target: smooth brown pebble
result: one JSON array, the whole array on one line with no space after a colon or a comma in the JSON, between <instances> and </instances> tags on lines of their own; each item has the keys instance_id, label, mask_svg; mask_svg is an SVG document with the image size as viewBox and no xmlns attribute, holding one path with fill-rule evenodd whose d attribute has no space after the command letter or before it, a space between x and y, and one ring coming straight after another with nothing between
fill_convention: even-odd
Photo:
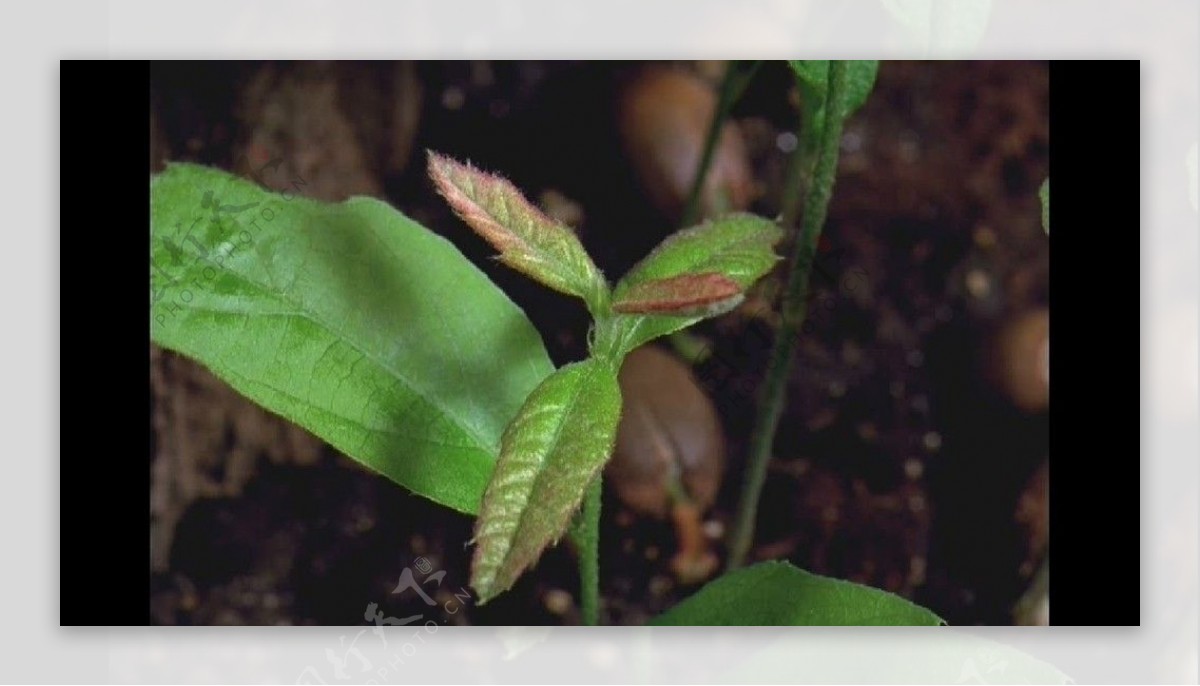
<instances>
[{"instance_id":1,"label":"smooth brown pebble","mask_svg":"<svg viewBox=\"0 0 1200 686\"><path fill-rule=\"evenodd\" d=\"M654 206L673 222L679 222L703 153L705 142L717 101L717 94L703 79L680 69L656 66L644 69L622 89L619 102L618 123L624 149L638 178ZM723 126L701 194L699 210L702 218L729 211L744 210L749 206L757 192L742 136L734 123L727 121Z\"/></svg>"},{"instance_id":2,"label":"smooth brown pebble","mask_svg":"<svg viewBox=\"0 0 1200 686\"><path fill-rule=\"evenodd\" d=\"M725 460L724 438L714 406L687 366L672 354L653 346L642 346L628 355L619 374L623 406L613 457L606 467L606 480L629 507L639 513L662 517L667 515L671 501L669 490L672 480L678 480L692 503L702 512L713 503L721 483Z\"/></svg>"},{"instance_id":3,"label":"smooth brown pebble","mask_svg":"<svg viewBox=\"0 0 1200 686\"><path fill-rule=\"evenodd\" d=\"M550 589L543 595L543 602L548 611L555 615L561 616L567 614L571 609L574 603L573 598L570 593L561 589Z\"/></svg>"},{"instance_id":4,"label":"smooth brown pebble","mask_svg":"<svg viewBox=\"0 0 1200 686\"><path fill-rule=\"evenodd\" d=\"M1001 326L989 351L988 374L1000 392L1019 409L1029 413L1044 412L1049 406L1049 310L1043 306L1025 312L1007 321Z\"/></svg>"}]
</instances>

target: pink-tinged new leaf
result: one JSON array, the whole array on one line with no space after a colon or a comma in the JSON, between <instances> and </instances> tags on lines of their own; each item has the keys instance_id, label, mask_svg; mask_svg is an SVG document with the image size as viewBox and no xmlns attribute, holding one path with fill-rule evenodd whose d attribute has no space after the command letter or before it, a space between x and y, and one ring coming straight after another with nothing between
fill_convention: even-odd
<instances>
[{"instance_id":1,"label":"pink-tinged new leaf","mask_svg":"<svg viewBox=\"0 0 1200 686\"><path fill-rule=\"evenodd\" d=\"M512 183L502 177L484 172L429 150L428 155L429 173L438 191L469 226L499 251L501 261L555 290L580 297L595 309L607 293L607 284L572 230L548 217L526 199Z\"/></svg>"},{"instance_id":2,"label":"pink-tinged new leaf","mask_svg":"<svg viewBox=\"0 0 1200 686\"><path fill-rule=\"evenodd\" d=\"M683 274L678 276L641 282L628 287L612 305L613 310L620 313L688 316L709 315L730 310L744 299L741 285L720 273L711 272L695 274Z\"/></svg>"},{"instance_id":3,"label":"pink-tinged new leaf","mask_svg":"<svg viewBox=\"0 0 1200 686\"><path fill-rule=\"evenodd\" d=\"M615 303L628 303L632 300L644 300L639 291L648 284L679 279L686 275L706 275L717 274L733 282L743 291L768 272L780 259L772 247L783 237L783 232L775 222L752 214L736 213L723 216L671 235L629 271L614 287L611 299ZM665 313L651 310L623 317L610 338L620 342L615 349L619 352L627 352L653 339L677 331L702 319L720 314L738 304L738 299L716 300L710 309ZM663 300L650 297L651 303Z\"/></svg>"}]
</instances>

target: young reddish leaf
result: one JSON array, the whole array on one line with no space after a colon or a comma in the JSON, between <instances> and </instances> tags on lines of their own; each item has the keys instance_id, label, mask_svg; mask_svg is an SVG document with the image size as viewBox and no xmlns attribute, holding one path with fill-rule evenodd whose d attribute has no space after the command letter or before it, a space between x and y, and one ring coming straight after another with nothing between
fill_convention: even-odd
<instances>
[{"instance_id":1,"label":"young reddish leaf","mask_svg":"<svg viewBox=\"0 0 1200 686\"><path fill-rule=\"evenodd\" d=\"M556 290L583 298L593 310L598 310L607 293L607 284L572 230L548 217L526 199L512 183L499 176L486 173L442 155L428 151L429 173L438 191L469 226L499 251L501 261Z\"/></svg>"},{"instance_id":2,"label":"young reddish leaf","mask_svg":"<svg viewBox=\"0 0 1200 686\"><path fill-rule=\"evenodd\" d=\"M730 310L744 299L741 286L736 282L721 274L710 272L698 274L687 274L638 283L625 289L621 297L612 303L614 312L686 316L704 315L709 316Z\"/></svg>"},{"instance_id":3,"label":"young reddish leaf","mask_svg":"<svg viewBox=\"0 0 1200 686\"><path fill-rule=\"evenodd\" d=\"M558 539L567 528L573 513L579 508L588 487L612 453L622 403L615 368L605 359L593 358L564 366L545 379L531 394L503 434L499 459L484 495L475 530L476 549L472 561L471 581L481 605L510 587L520 575L537 561L545 547Z\"/></svg>"},{"instance_id":4,"label":"young reddish leaf","mask_svg":"<svg viewBox=\"0 0 1200 686\"><path fill-rule=\"evenodd\" d=\"M779 259L772 248L782 237L782 231L775 222L752 214L734 213L676 232L663 241L624 276L614 289L614 299L621 300L629 288L644 282L689 274L718 273L737 283L744 290L773 267Z\"/></svg>"},{"instance_id":5,"label":"young reddish leaf","mask_svg":"<svg viewBox=\"0 0 1200 686\"><path fill-rule=\"evenodd\" d=\"M695 227L679 231L667 238L623 277L613 290L613 303L624 303L637 296L641 289L654 282L671 281L687 275L717 274L736 284L741 292L769 271L780 259L773 249L784 233L774 221L746 213L735 213L723 216ZM720 307L709 311L664 313L651 311L637 314L623 314L619 310L617 318L598 328L598 349L607 350L619 356L651 340L687 327L705 318L719 314L724 310Z\"/></svg>"}]
</instances>

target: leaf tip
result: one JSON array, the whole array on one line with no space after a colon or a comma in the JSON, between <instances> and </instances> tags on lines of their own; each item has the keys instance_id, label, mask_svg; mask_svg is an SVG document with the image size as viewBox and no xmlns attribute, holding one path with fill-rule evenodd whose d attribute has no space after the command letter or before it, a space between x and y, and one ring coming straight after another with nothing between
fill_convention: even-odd
<instances>
[{"instance_id":1,"label":"leaf tip","mask_svg":"<svg viewBox=\"0 0 1200 686\"><path fill-rule=\"evenodd\" d=\"M451 177L455 172L464 172L470 169L469 165L461 163L443 154L426 149L428 173L435 186L436 190L457 210L456 200L454 196L456 192L454 181Z\"/></svg>"},{"instance_id":2,"label":"leaf tip","mask_svg":"<svg viewBox=\"0 0 1200 686\"><path fill-rule=\"evenodd\" d=\"M508 590L516 581L525 570L528 565L520 565L516 567L512 565L496 564L494 560L490 560L487 552L483 546L477 546L471 562L469 585L475 592L475 601L477 605L481 606Z\"/></svg>"},{"instance_id":3,"label":"leaf tip","mask_svg":"<svg viewBox=\"0 0 1200 686\"><path fill-rule=\"evenodd\" d=\"M443 181L446 175L446 169L451 160L447 157L431 149L426 149L427 167L430 177L437 183Z\"/></svg>"}]
</instances>

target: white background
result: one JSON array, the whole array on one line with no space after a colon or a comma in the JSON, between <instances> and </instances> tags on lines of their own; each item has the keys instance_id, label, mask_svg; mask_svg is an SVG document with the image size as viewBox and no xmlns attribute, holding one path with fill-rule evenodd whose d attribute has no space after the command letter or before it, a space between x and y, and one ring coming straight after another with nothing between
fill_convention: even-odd
<instances>
[{"instance_id":1,"label":"white background","mask_svg":"<svg viewBox=\"0 0 1200 686\"><path fill-rule=\"evenodd\" d=\"M397 627L388 638L403 664L372 648L364 651L373 668L353 679L401 683L425 681L781 681L1022 682L1069 678L1079 682L1197 682L1198 629L1198 317L1197 143L1200 12L1193 0L1147 0L1103 3L1092 0L865 0L854 2L608 0L602 3L544 2L229 2L6 2L0 12L4 127L0 127L0 192L6 200L0 259L0 303L6 335L0 360L0 420L7 450L0 485L0 678L22 681L292 682L313 676L337 684L324 653L360 629L194 628L89 629L57 627L60 584L67 599L104 591L88 586L88 570L58 570L58 478L79 455L60 454L58 410L60 296L58 264L62 235L80 227L60 227L58 118L59 58L351 57L610 58L1141 58L1143 87L1141 264L1116 265L1104 270L1113 282L1096 284L1098 298L1109 289L1139 287L1142 294L1142 628L1020 628L917 630L712 630L443 629L418 643L412 627ZM1076 226L1064 221L1054 231L1085 231L1096 239L1133 242L1140 233L1136 226ZM1096 142L1139 133L1106 128L1099 111ZM1103 590L1107 581L1098 567L1097 578L1078 581ZM91 164L62 150L62 164ZM1091 354L1108 363L1100 339ZM1126 317L1111 326L1135 325Z\"/></svg>"}]
</instances>

